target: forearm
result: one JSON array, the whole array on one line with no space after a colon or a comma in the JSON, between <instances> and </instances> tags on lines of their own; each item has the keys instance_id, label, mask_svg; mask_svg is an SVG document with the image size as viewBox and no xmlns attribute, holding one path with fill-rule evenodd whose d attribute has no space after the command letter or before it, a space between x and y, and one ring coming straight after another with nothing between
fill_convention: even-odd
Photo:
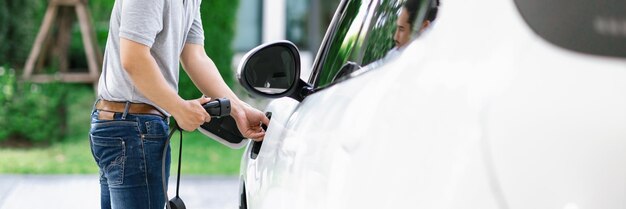
<instances>
[{"instance_id":1,"label":"forearm","mask_svg":"<svg viewBox=\"0 0 626 209\"><path fill-rule=\"evenodd\" d=\"M231 100L232 109L234 113L238 112L241 105L247 105L239 99L224 81L214 63L205 53L203 47L199 45L187 44L181 56L183 67L195 85L203 94L212 98L220 98L225 97Z\"/></svg>"},{"instance_id":2,"label":"forearm","mask_svg":"<svg viewBox=\"0 0 626 209\"><path fill-rule=\"evenodd\" d=\"M209 58L205 56L198 56L184 63L183 62L183 66L195 85L203 94L212 98L218 98L225 97L231 100L239 100L237 96L232 91L224 81L219 72L213 61Z\"/></svg>"},{"instance_id":3,"label":"forearm","mask_svg":"<svg viewBox=\"0 0 626 209\"><path fill-rule=\"evenodd\" d=\"M176 91L168 85L159 69L159 67L147 47L137 49L137 43L123 39L121 39L121 51L122 63L124 68L133 82L135 86L145 97L170 113L173 113L183 101Z\"/></svg>"},{"instance_id":4,"label":"forearm","mask_svg":"<svg viewBox=\"0 0 626 209\"><path fill-rule=\"evenodd\" d=\"M231 99L231 115L236 122L239 130L245 137L257 140L262 140L265 133L260 124L269 124L269 120L262 112L251 107L247 104L239 99L226 84L222 78L214 63L206 54L203 47L199 45L186 44L181 56L181 60L186 71L196 86L204 94L213 98L225 97Z\"/></svg>"}]
</instances>

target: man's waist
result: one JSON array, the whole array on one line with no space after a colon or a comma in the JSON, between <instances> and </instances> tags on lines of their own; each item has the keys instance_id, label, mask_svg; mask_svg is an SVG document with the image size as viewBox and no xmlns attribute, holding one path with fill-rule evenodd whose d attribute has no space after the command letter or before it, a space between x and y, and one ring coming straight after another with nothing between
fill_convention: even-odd
<instances>
[{"instance_id":1,"label":"man's waist","mask_svg":"<svg viewBox=\"0 0 626 209\"><path fill-rule=\"evenodd\" d=\"M124 113L135 114L148 114L157 115L163 117L167 116L164 114L155 107L149 104L143 103L122 102L116 101L110 101L101 99L96 103L95 108L98 110L110 112Z\"/></svg>"}]
</instances>

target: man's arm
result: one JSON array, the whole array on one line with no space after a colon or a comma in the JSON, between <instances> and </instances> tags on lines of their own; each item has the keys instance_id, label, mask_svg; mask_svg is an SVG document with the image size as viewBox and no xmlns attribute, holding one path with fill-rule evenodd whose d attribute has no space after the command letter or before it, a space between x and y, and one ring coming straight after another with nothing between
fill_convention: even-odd
<instances>
[{"instance_id":1,"label":"man's arm","mask_svg":"<svg viewBox=\"0 0 626 209\"><path fill-rule=\"evenodd\" d=\"M177 93L177 92L168 85L159 69L159 67L150 52L150 47L124 38L120 38L120 54L122 66L127 72L136 88L151 101L171 114L176 120L181 128L188 131L194 130L206 121L210 120L210 117L202 107L201 104L208 102L210 98L203 98L195 100L183 100Z\"/></svg>"},{"instance_id":2,"label":"man's arm","mask_svg":"<svg viewBox=\"0 0 626 209\"><path fill-rule=\"evenodd\" d=\"M260 126L261 123L268 125L270 120L261 112L251 107L237 97L225 83L212 60L208 57L202 45L186 43L181 56L181 60L183 67L194 83L203 94L210 97L217 98L225 97L230 99L232 108L231 116L234 118L240 131L245 137L261 141L265 134L263 130Z\"/></svg>"}]
</instances>

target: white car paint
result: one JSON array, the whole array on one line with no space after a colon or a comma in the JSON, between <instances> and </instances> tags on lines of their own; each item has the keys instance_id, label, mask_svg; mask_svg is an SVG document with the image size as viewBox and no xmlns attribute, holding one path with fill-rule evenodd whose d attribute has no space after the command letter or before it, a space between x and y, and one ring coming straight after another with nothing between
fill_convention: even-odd
<instances>
[{"instance_id":1,"label":"white car paint","mask_svg":"<svg viewBox=\"0 0 626 209\"><path fill-rule=\"evenodd\" d=\"M532 32L510 0L480 0L474 1L448 0L442 2L439 18L432 29L410 45L398 59L386 65L312 95L299 104L288 98L273 101L267 109L274 113L261 152L256 160L249 159L248 149L242 162L242 179L246 182L248 208L426 208L597 209L611 209L626 208L626 121L626 60L593 56L569 51L549 44Z\"/></svg>"}]
</instances>

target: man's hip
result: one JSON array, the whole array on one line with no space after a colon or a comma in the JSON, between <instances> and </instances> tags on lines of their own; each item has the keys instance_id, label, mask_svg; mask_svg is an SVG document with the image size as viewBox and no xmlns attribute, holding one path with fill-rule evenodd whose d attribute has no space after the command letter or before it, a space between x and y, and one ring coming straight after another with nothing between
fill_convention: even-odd
<instances>
[{"instance_id":1,"label":"man's hip","mask_svg":"<svg viewBox=\"0 0 626 209\"><path fill-rule=\"evenodd\" d=\"M122 113L123 116L130 114L147 114L160 116L166 118L165 114L164 114L155 107L149 104L142 103L122 102L114 101L110 101L101 99L96 102L93 109L99 110L106 113L99 114L100 119L106 119L111 120L114 113Z\"/></svg>"}]
</instances>

